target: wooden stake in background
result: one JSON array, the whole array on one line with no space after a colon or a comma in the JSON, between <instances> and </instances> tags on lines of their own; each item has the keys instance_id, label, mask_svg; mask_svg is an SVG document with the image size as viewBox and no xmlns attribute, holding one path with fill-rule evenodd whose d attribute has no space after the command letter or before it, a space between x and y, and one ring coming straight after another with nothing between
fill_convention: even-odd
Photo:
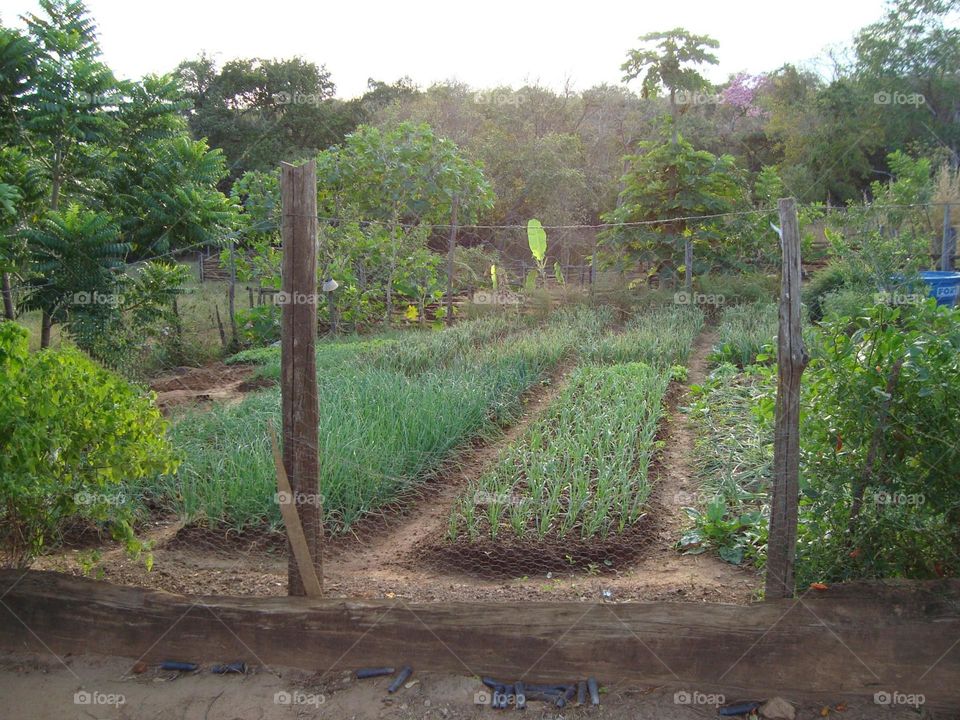
<instances>
[{"instance_id":1,"label":"wooden stake in background","mask_svg":"<svg viewBox=\"0 0 960 720\"><path fill-rule=\"evenodd\" d=\"M794 566L796 547L799 481L799 422L801 377L809 359L802 338L801 317L801 273L800 238L795 199L786 197L778 202L781 227L782 269L778 340L778 383L775 420L774 471L771 489L771 509L766 570L765 599L793 597L795 591Z\"/></svg>"},{"instance_id":2,"label":"wooden stake in background","mask_svg":"<svg viewBox=\"0 0 960 720\"><path fill-rule=\"evenodd\" d=\"M451 327L453 320L453 295L454 273L454 257L457 239L458 219L459 197L455 194L452 199L451 218L451 225L448 244L447 263L447 286L446 309L446 325Z\"/></svg>"},{"instance_id":3,"label":"wooden stake in background","mask_svg":"<svg viewBox=\"0 0 960 720\"><path fill-rule=\"evenodd\" d=\"M322 510L319 489L318 434L318 393L315 350L317 334L317 196L315 160L299 166L281 163L282 232L283 254L282 262L281 381L283 436L283 462L290 484L291 492L317 576L322 587ZM306 592L291 545L288 568L288 595L302 595Z\"/></svg>"}]
</instances>

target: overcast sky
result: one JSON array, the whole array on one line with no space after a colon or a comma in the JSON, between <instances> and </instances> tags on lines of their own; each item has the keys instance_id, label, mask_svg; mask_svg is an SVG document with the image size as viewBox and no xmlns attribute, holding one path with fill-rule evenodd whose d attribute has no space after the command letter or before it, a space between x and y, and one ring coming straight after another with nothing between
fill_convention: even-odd
<instances>
[{"instance_id":1,"label":"overcast sky","mask_svg":"<svg viewBox=\"0 0 960 720\"><path fill-rule=\"evenodd\" d=\"M478 88L501 84L518 86L529 80L559 88L568 77L577 89L621 80L619 67L640 34L682 26L695 33L711 35L720 41L719 65L707 73L716 82L738 71L760 72L774 69L786 62L799 63L815 59L826 48L849 42L857 29L883 16L884 0L808 0L804 2L693 0L550 2L479 0L455 2L340 0L335 1L253 0L86 0L99 28L105 59L117 75L128 79L171 70L180 60L208 51L221 61L237 57L286 57L300 55L330 69L340 98L362 94L370 77L390 82L406 74L421 86L447 79L458 79ZM0 16L5 24L20 25L19 16L37 9L36 0L0 0Z\"/></svg>"}]
</instances>

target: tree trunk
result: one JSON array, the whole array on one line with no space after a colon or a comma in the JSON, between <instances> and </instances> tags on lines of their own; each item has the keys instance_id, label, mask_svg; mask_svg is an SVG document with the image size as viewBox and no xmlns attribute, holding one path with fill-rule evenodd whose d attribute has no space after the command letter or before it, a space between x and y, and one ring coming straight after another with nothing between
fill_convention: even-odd
<instances>
[{"instance_id":1,"label":"tree trunk","mask_svg":"<svg viewBox=\"0 0 960 720\"><path fill-rule=\"evenodd\" d=\"M4 309L4 315L7 320L15 320L16 315L14 306L11 281L9 273L5 272L2 275L2 290Z\"/></svg>"},{"instance_id":2,"label":"tree trunk","mask_svg":"<svg viewBox=\"0 0 960 720\"><path fill-rule=\"evenodd\" d=\"M672 132L672 142L674 146L677 146L679 141L678 135L677 120L678 115L677 110L676 97L676 93L675 89L671 88L670 93L671 120Z\"/></svg>"},{"instance_id":3,"label":"tree trunk","mask_svg":"<svg viewBox=\"0 0 960 720\"><path fill-rule=\"evenodd\" d=\"M688 236L684 238L684 255L685 277L685 289L688 294L692 293L692 274L693 256L692 237Z\"/></svg>"},{"instance_id":4,"label":"tree trunk","mask_svg":"<svg viewBox=\"0 0 960 720\"><path fill-rule=\"evenodd\" d=\"M228 313L231 332L231 347L235 349L237 346L237 328L235 312L236 267L235 256L235 242L231 239L230 248L230 282L228 290Z\"/></svg>"},{"instance_id":5,"label":"tree trunk","mask_svg":"<svg viewBox=\"0 0 960 720\"><path fill-rule=\"evenodd\" d=\"M52 321L51 317L45 309L42 313L41 328L41 341L40 345L41 349L48 348L50 344Z\"/></svg>"}]
</instances>

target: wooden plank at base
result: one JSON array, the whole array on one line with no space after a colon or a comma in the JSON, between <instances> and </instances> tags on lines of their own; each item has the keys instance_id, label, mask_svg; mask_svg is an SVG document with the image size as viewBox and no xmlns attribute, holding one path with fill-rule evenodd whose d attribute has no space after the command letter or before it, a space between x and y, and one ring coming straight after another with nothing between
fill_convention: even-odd
<instances>
[{"instance_id":1,"label":"wooden plank at base","mask_svg":"<svg viewBox=\"0 0 960 720\"><path fill-rule=\"evenodd\" d=\"M594 676L610 682L743 691L743 695L872 695L878 692L923 693L931 706L960 707L960 581L847 586L802 598L743 606L693 603L454 603L408 604L401 601L350 601L338 599L186 597L52 573L0 571L0 649L112 654L154 661L172 657L198 663L242 659L250 663L284 665L318 671L387 665L538 681Z\"/></svg>"}]
</instances>

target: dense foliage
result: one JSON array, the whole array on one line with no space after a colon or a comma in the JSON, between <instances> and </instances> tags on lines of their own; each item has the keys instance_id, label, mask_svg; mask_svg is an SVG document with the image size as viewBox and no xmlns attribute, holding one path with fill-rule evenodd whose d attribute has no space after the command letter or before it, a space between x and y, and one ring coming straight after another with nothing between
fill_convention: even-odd
<instances>
[{"instance_id":1,"label":"dense foliage","mask_svg":"<svg viewBox=\"0 0 960 720\"><path fill-rule=\"evenodd\" d=\"M0 420L0 550L4 565L23 566L71 525L82 521L109 525L115 537L124 540L131 551L142 549L132 530L134 498L129 494L129 483L176 468L174 453L165 435L165 422L151 401L121 379L97 366L77 350L67 349L28 353L25 330L10 321L0 321Z\"/></svg>"}]
</instances>

